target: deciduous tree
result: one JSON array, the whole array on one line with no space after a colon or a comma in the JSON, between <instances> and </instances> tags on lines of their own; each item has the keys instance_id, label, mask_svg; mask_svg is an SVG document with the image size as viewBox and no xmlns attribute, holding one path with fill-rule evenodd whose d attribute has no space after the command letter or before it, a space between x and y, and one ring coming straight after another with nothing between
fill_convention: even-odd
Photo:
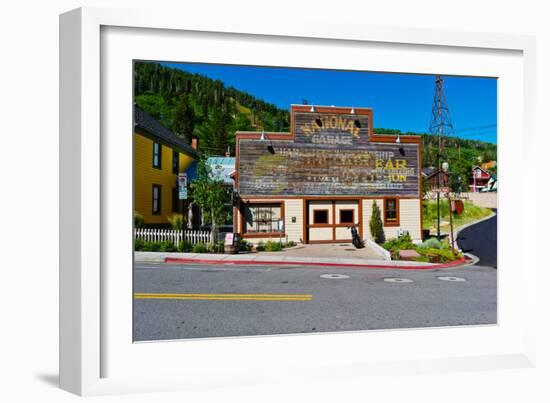
<instances>
[{"instance_id":1,"label":"deciduous tree","mask_svg":"<svg viewBox=\"0 0 550 403\"><path fill-rule=\"evenodd\" d=\"M223 204L228 200L227 190L223 181L214 179L211 173L211 169L207 164L205 158L200 158L198 165L198 178L190 184L192 192L191 194L195 203L200 207L204 222L211 225L211 244L214 245L218 239L219 226L225 224L228 218L228 214Z\"/></svg>"}]
</instances>

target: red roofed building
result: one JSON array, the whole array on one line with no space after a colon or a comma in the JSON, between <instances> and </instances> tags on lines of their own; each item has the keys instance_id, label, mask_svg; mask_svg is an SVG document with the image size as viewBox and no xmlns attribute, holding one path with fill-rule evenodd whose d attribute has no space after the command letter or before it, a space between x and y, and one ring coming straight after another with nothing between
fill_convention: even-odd
<instances>
[{"instance_id":1,"label":"red roofed building","mask_svg":"<svg viewBox=\"0 0 550 403\"><path fill-rule=\"evenodd\" d=\"M469 180L469 186L471 192L479 192L488 185L488 183L492 176L490 172L484 169L479 166L475 166L472 170L472 174Z\"/></svg>"}]
</instances>

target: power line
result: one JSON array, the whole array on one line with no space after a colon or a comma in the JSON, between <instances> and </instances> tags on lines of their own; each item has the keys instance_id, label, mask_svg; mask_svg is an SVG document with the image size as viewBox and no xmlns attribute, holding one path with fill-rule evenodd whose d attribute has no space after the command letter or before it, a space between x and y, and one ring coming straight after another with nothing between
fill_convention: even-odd
<instances>
[{"instance_id":1,"label":"power line","mask_svg":"<svg viewBox=\"0 0 550 403\"><path fill-rule=\"evenodd\" d=\"M465 134L458 136L455 137L459 139L463 138L474 137L478 136L482 137L492 135L496 135L496 132L494 131L484 131L486 132L473 133Z\"/></svg>"},{"instance_id":2,"label":"power line","mask_svg":"<svg viewBox=\"0 0 550 403\"><path fill-rule=\"evenodd\" d=\"M458 130L453 131L456 133L458 133L472 130L483 129L492 128L497 126L496 124L492 124L490 125L486 125L463 128Z\"/></svg>"}]
</instances>

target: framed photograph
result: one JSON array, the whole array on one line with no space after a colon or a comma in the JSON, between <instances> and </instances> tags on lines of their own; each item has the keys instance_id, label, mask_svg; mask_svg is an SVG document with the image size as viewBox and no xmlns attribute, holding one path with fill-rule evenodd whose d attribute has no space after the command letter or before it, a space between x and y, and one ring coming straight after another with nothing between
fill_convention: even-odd
<instances>
[{"instance_id":1,"label":"framed photograph","mask_svg":"<svg viewBox=\"0 0 550 403\"><path fill-rule=\"evenodd\" d=\"M294 382L296 378L316 380L387 374L529 367L534 363L535 257L526 250L533 220L524 190L537 186L513 167L528 160L533 147L534 41L532 37L346 25L310 20L248 23L155 11L84 8L60 16L60 137L60 387L77 394L88 395Z\"/></svg>"}]
</instances>

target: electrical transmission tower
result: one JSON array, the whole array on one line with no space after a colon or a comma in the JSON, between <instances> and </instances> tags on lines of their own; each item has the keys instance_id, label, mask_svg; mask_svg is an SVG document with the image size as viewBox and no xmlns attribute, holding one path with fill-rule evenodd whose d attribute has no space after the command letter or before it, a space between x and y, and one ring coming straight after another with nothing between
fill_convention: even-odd
<instances>
[{"instance_id":1,"label":"electrical transmission tower","mask_svg":"<svg viewBox=\"0 0 550 403\"><path fill-rule=\"evenodd\" d=\"M429 130L429 134L438 135L438 137L451 135L454 131L443 85L445 80L439 75L436 76L435 85L436 83L434 98L432 109L432 117Z\"/></svg>"},{"instance_id":2,"label":"electrical transmission tower","mask_svg":"<svg viewBox=\"0 0 550 403\"><path fill-rule=\"evenodd\" d=\"M430 134L438 136L437 165L437 219L437 239L440 240L440 176L442 167L440 162L442 145L442 137L451 135L453 132L453 127L445 93L443 85L445 80L439 75L437 75L435 81L435 91L432 109L432 116L429 131Z\"/></svg>"}]
</instances>

